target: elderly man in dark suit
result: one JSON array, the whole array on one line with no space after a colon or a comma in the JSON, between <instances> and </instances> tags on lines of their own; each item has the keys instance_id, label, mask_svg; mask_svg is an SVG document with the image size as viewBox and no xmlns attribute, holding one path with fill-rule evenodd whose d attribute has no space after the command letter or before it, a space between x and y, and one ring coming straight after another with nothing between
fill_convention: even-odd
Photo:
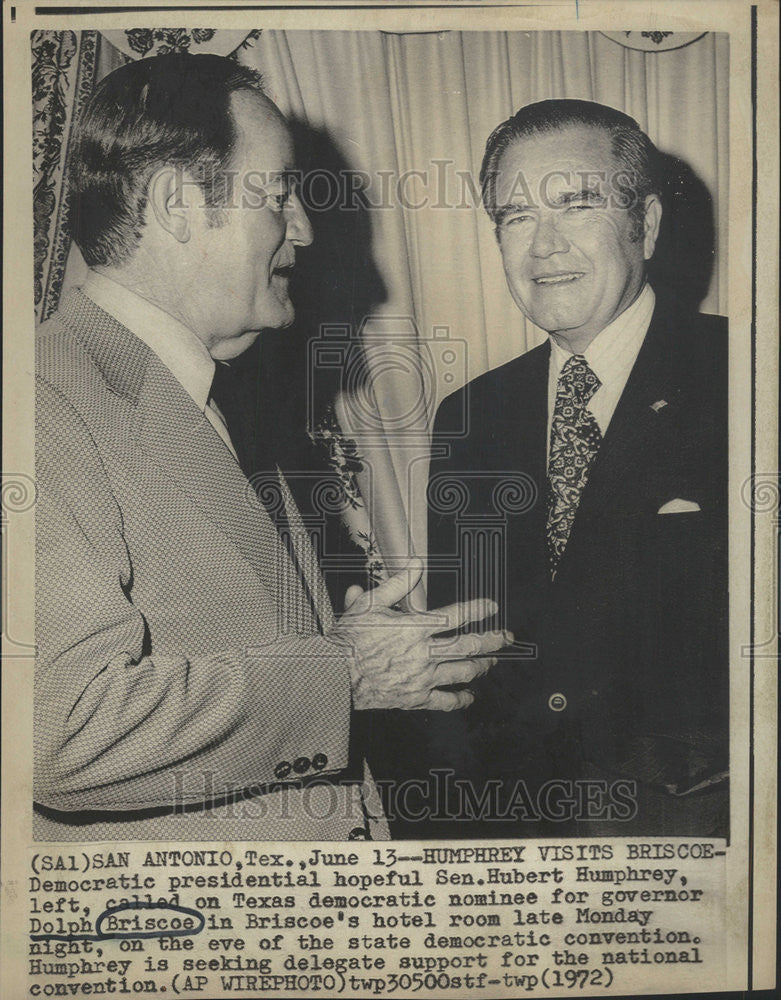
<instances>
[{"instance_id":1,"label":"elderly man in dark suit","mask_svg":"<svg viewBox=\"0 0 781 1000\"><path fill-rule=\"evenodd\" d=\"M436 418L429 486L429 600L464 599L478 586L500 603L500 619L521 641L481 683L474 707L444 726L433 717L399 720L411 752L407 774L425 765L440 771L440 788L461 789L424 829L437 834L725 834L727 810L727 525L726 322L697 314L651 288L645 272L656 246L662 211L656 149L631 118L609 107L582 101L556 100L530 105L499 126L488 140L481 176L485 208L494 223L509 291L522 313L550 336L542 346L474 380L442 403ZM501 482L516 484L522 498L511 506L502 502ZM424 828L411 823L410 836Z\"/></svg>"},{"instance_id":2,"label":"elderly man in dark suit","mask_svg":"<svg viewBox=\"0 0 781 1000\"><path fill-rule=\"evenodd\" d=\"M91 269L87 282L70 295L37 336L37 538L35 740L36 836L47 839L362 839L389 835L375 789L352 735L352 713L380 707L455 709L468 704L472 695L447 689L483 672L491 659L468 659L500 648L505 635L466 635L456 647L433 636L444 624L461 625L496 611L489 601L448 608L437 618L393 610L423 572L417 560L369 594L352 593L349 611L336 621L300 512L279 469L256 493L239 442L229 363L254 341L262 329L287 327L295 315L287 287L298 249L312 241L312 229L296 193L292 143L287 124L252 72L217 56L168 55L126 65L99 84L74 142L71 206L74 237Z\"/></svg>"}]
</instances>

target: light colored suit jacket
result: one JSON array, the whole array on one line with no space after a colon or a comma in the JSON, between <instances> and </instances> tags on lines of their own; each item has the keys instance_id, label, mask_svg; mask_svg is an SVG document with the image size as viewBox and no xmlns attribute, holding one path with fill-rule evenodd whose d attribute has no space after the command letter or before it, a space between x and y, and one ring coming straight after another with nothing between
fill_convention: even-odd
<instances>
[{"instance_id":1,"label":"light colored suit jacket","mask_svg":"<svg viewBox=\"0 0 781 1000\"><path fill-rule=\"evenodd\" d=\"M77 289L39 332L36 351L37 399L36 617L35 760L36 838L49 840L120 839L236 840L357 839L388 836L376 791L361 760L354 762L349 751L351 696L346 652L321 634L299 578L267 512L213 427L152 350ZM279 484L299 557L325 633L335 621L316 559L291 495L281 477Z\"/></svg>"}]
</instances>

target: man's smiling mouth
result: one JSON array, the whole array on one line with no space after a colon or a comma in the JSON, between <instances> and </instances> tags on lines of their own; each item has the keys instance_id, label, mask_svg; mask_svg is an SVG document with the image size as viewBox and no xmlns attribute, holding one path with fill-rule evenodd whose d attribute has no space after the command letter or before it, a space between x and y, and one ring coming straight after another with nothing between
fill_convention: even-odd
<instances>
[{"instance_id":1,"label":"man's smiling mouth","mask_svg":"<svg viewBox=\"0 0 781 1000\"><path fill-rule=\"evenodd\" d=\"M534 277L533 282L538 285L549 285L570 283L582 277L585 272L568 272Z\"/></svg>"}]
</instances>

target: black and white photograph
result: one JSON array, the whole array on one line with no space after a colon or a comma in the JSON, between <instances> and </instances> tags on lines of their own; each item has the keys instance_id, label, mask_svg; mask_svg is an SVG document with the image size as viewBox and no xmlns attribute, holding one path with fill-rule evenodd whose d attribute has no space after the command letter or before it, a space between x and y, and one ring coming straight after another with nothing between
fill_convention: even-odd
<instances>
[{"instance_id":1,"label":"black and white photograph","mask_svg":"<svg viewBox=\"0 0 781 1000\"><path fill-rule=\"evenodd\" d=\"M33 34L37 345L37 520L36 828L43 838L326 839L638 834L728 836L727 243L717 222L727 214L728 38L724 35L529 33L236 32L135 31Z\"/></svg>"},{"instance_id":2,"label":"black and white photograph","mask_svg":"<svg viewBox=\"0 0 781 1000\"><path fill-rule=\"evenodd\" d=\"M759 434L777 338L766 268L760 243L779 207L764 185L778 164L764 144L778 106L756 98L773 38L757 28L769 11L733 0L718 17L657 3L646 18L575 2L557 26L551 10L388 4L388 11L258 6L257 10L51 7L6 12L29 128L5 143L26 182L26 234L14 246L14 335L26 400L13 434L25 442L3 495L4 559L24 561L35 601L26 620L5 603L6 683L27 684L30 723L17 728L19 836L31 856L29 996L54 996L78 980L98 992L165 989L188 995L479 995L664 992L667 982L684 992L745 982L745 923L726 947L726 904L768 818L750 822L765 758L753 755L775 696L764 575L780 490ZM179 965L158 950L201 947L220 926L257 955ZM104 981L86 943L114 938L138 955Z\"/></svg>"}]
</instances>

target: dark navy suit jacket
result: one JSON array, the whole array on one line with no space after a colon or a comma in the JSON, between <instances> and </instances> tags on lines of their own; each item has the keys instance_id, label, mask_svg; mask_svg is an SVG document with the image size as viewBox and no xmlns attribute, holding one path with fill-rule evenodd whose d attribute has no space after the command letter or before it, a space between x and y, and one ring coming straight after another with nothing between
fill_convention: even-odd
<instances>
[{"instance_id":1,"label":"dark navy suit jacket","mask_svg":"<svg viewBox=\"0 0 781 1000\"><path fill-rule=\"evenodd\" d=\"M641 797L640 814L615 833L677 834L675 799L703 817L701 835L725 834L725 808L712 809L715 788L726 802L726 783L710 782L702 792L690 791L727 769L728 676L727 649L727 322L719 317L680 313L658 298L649 330L593 465L555 581L550 580L546 548L548 379L549 342L482 376L442 402L436 417L429 482L429 607L478 596L493 596L501 606L496 624L513 630L517 645L475 687L476 704L462 713L394 713L382 720L397 757L391 776L399 779L433 775L427 822L397 820L397 836L509 836L590 831L578 821L599 818L599 787L591 804L566 804L572 781L629 779L653 793ZM497 818L487 796L481 818L477 809L488 782L498 786L499 812L515 804L515 819ZM659 514L670 501L687 501L688 512ZM709 807L700 809L689 796L711 796ZM452 795L455 781L466 782L473 791ZM619 803L615 819L626 819L626 809ZM451 787L445 804L445 770Z\"/></svg>"}]
</instances>

